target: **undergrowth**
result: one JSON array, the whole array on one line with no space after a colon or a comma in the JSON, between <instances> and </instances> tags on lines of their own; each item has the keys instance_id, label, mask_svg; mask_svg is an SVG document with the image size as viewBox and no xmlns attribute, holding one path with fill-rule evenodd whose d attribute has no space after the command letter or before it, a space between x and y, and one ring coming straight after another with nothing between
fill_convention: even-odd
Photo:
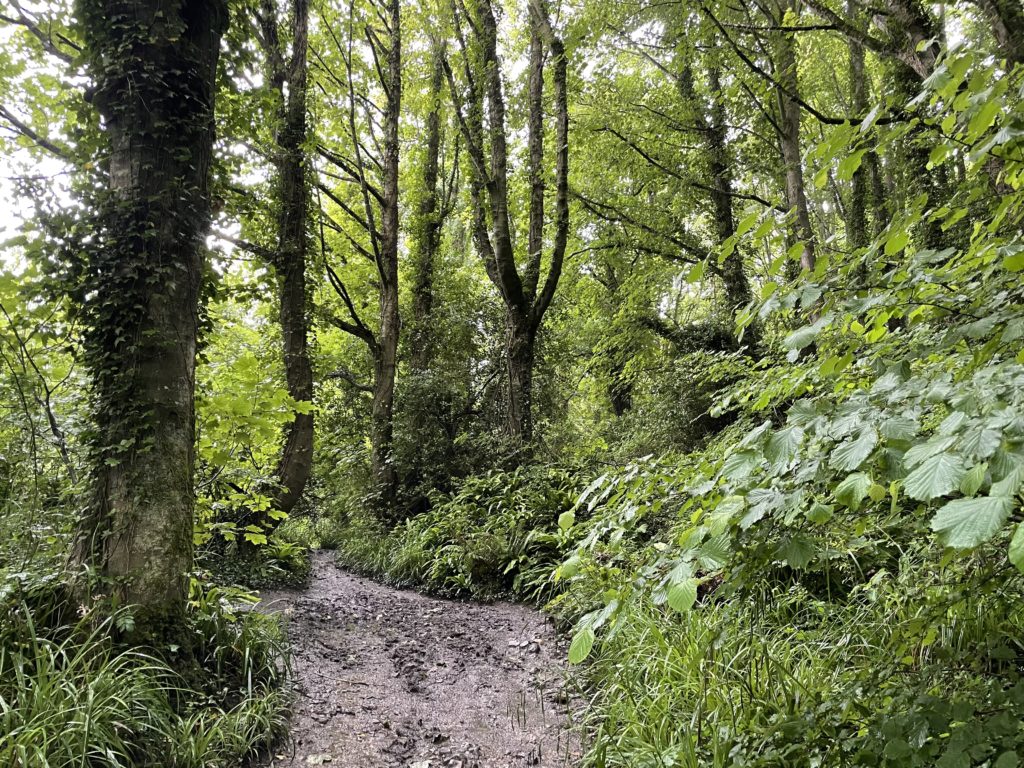
<instances>
[{"instance_id":1,"label":"undergrowth","mask_svg":"<svg viewBox=\"0 0 1024 768\"><path fill-rule=\"evenodd\" d=\"M571 542L559 526L559 515L570 507L581 488L578 474L567 470L536 467L507 472L495 471L466 479L452 495L435 493L431 509L387 531L370 515L353 515L337 537L337 556L340 563L354 570L383 578L393 584L418 587L437 594L491 598L509 595L536 602L545 600L554 590L553 570L563 558Z\"/></svg>"},{"instance_id":2,"label":"undergrowth","mask_svg":"<svg viewBox=\"0 0 1024 768\"><path fill-rule=\"evenodd\" d=\"M234 768L284 735L289 699L282 686L286 669L286 644L276 619L249 610L250 597L240 590L193 587L186 634L192 646L187 656L181 648L150 649L121 646L116 639L131 616L123 610L102 621L89 612L79 618L58 595L59 579L17 574L4 579L0 612L0 765L39 768L80 768L85 765L127 768Z\"/></svg>"}]
</instances>

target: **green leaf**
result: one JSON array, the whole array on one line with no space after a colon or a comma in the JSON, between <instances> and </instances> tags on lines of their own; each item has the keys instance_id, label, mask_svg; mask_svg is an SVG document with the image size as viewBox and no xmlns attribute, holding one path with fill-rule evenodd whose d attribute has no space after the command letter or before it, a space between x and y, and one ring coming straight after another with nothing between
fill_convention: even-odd
<instances>
[{"instance_id":1,"label":"green leaf","mask_svg":"<svg viewBox=\"0 0 1024 768\"><path fill-rule=\"evenodd\" d=\"M900 252L905 248L909 241L909 233L905 230L900 230L893 233L888 237L884 250L885 255L889 256L893 256Z\"/></svg>"},{"instance_id":2,"label":"green leaf","mask_svg":"<svg viewBox=\"0 0 1024 768\"><path fill-rule=\"evenodd\" d=\"M834 506L816 502L806 513L806 517L811 523L821 524L825 523L833 517L834 513Z\"/></svg>"},{"instance_id":3,"label":"green leaf","mask_svg":"<svg viewBox=\"0 0 1024 768\"><path fill-rule=\"evenodd\" d=\"M867 150L861 149L851 154L842 160L839 164L837 172L837 176L840 181L850 181L853 177L854 173L860 168L864 156Z\"/></svg>"},{"instance_id":4,"label":"green leaf","mask_svg":"<svg viewBox=\"0 0 1024 768\"><path fill-rule=\"evenodd\" d=\"M972 548L988 540L1000 530L1012 510L1013 502L1010 496L988 496L968 499L960 499L949 502L938 511L931 521L931 528L938 534L941 541L947 546L959 549Z\"/></svg>"},{"instance_id":5,"label":"green leaf","mask_svg":"<svg viewBox=\"0 0 1024 768\"><path fill-rule=\"evenodd\" d=\"M728 457L723 464L722 471L724 475L730 479L735 480L741 479L749 475L753 470L761 461L761 457L757 452L746 450L735 452Z\"/></svg>"},{"instance_id":6,"label":"green leaf","mask_svg":"<svg viewBox=\"0 0 1024 768\"><path fill-rule=\"evenodd\" d=\"M910 469L930 457L947 449L953 445L956 441L955 437L951 436L935 436L924 443L916 445L909 449L905 454L903 458L903 463L905 468Z\"/></svg>"},{"instance_id":7,"label":"green leaf","mask_svg":"<svg viewBox=\"0 0 1024 768\"><path fill-rule=\"evenodd\" d=\"M749 214L738 223L735 234L738 236L742 236L748 232L757 222L761 215L761 211L757 210Z\"/></svg>"},{"instance_id":8,"label":"green leaf","mask_svg":"<svg viewBox=\"0 0 1024 768\"><path fill-rule=\"evenodd\" d=\"M700 546L697 552L697 560L700 566L707 570L717 570L725 566L731 553L729 535L718 535L707 540Z\"/></svg>"},{"instance_id":9,"label":"green leaf","mask_svg":"<svg viewBox=\"0 0 1024 768\"><path fill-rule=\"evenodd\" d=\"M579 572L580 560L579 556L574 555L566 560L558 569L557 574L558 578L570 579Z\"/></svg>"},{"instance_id":10,"label":"green leaf","mask_svg":"<svg viewBox=\"0 0 1024 768\"><path fill-rule=\"evenodd\" d=\"M814 558L816 550L812 542L803 537L795 536L786 539L778 549L778 554L793 570L803 570Z\"/></svg>"},{"instance_id":11,"label":"green leaf","mask_svg":"<svg viewBox=\"0 0 1024 768\"><path fill-rule=\"evenodd\" d=\"M782 345L789 350L799 350L811 345L824 327L827 324L820 319L812 324L803 326L794 331L785 338Z\"/></svg>"},{"instance_id":12,"label":"green leaf","mask_svg":"<svg viewBox=\"0 0 1024 768\"><path fill-rule=\"evenodd\" d=\"M958 447L961 452L972 458L986 459L992 456L1002 443L1002 435L999 430L986 427L977 427L968 430L962 437Z\"/></svg>"},{"instance_id":13,"label":"green leaf","mask_svg":"<svg viewBox=\"0 0 1024 768\"><path fill-rule=\"evenodd\" d=\"M1012 272L1018 272L1024 270L1024 250L1006 257L1003 261L1003 268Z\"/></svg>"},{"instance_id":14,"label":"green leaf","mask_svg":"<svg viewBox=\"0 0 1024 768\"><path fill-rule=\"evenodd\" d=\"M957 488L966 473L963 459L958 455L947 453L941 453L927 459L908 475L904 482L904 487L908 496L919 501L928 501L937 497L947 495Z\"/></svg>"},{"instance_id":15,"label":"green leaf","mask_svg":"<svg viewBox=\"0 0 1024 768\"><path fill-rule=\"evenodd\" d=\"M565 511L559 515L557 523L560 530L564 532L571 528L575 522L575 514L571 511Z\"/></svg>"},{"instance_id":16,"label":"green leaf","mask_svg":"<svg viewBox=\"0 0 1024 768\"><path fill-rule=\"evenodd\" d=\"M993 483L990 493L997 496L1003 495L1011 496L1017 493L1024 481L1024 464L1019 463L1012 466L1010 470L997 482Z\"/></svg>"},{"instance_id":17,"label":"green leaf","mask_svg":"<svg viewBox=\"0 0 1024 768\"><path fill-rule=\"evenodd\" d=\"M981 487L987 474L988 466L986 461L975 466L966 473L960 482L959 489L964 496L973 496Z\"/></svg>"},{"instance_id":18,"label":"green leaf","mask_svg":"<svg viewBox=\"0 0 1024 768\"><path fill-rule=\"evenodd\" d=\"M919 423L914 419L901 416L895 416L881 423L881 431L885 438L889 440L911 440L916 436L919 429Z\"/></svg>"},{"instance_id":19,"label":"green leaf","mask_svg":"<svg viewBox=\"0 0 1024 768\"><path fill-rule=\"evenodd\" d=\"M589 655L593 647L596 638L594 628L587 626L575 635L570 645L568 659L570 664L578 664L585 660Z\"/></svg>"},{"instance_id":20,"label":"green leaf","mask_svg":"<svg viewBox=\"0 0 1024 768\"><path fill-rule=\"evenodd\" d=\"M699 580L695 578L688 578L672 585L669 590L667 601L670 607L679 612L684 613L691 610L696 601Z\"/></svg>"},{"instance_id":21,"label":"green leaf","mask_svg":"<svg viewBox=\"0 0 1024 768\"><path fill-rule=\"evenodd\" d=\"M774 467L785 468L796 457L797 451L804 439L804 430L796 426L789 426L773 433L769 439L765 449L765 457Z\"/></svg>"},{"instance_id":22,"label":"green leaf","mask_svg":"<svg viewBox=\"0 0 1024 768\"><path fill-rule=\"evenodd\" d=\"M869 427L860 431L856 439L848 441L833 451L830 458L830 465L842 471L852 471L857 469L868 457L874 449L879 439L874 428Z\"/></svg>"},{"instance_id":23,"label":"green leaf","mask_svg":"<svg viewBox=\"0 0 1024 768\"><path fill-rule=\"evenodd\" d=\"M1018 524L1009 546L1008 555L1009 560L1019 570L1024 572L1024 524Z\"/></svg>"},{"instance_id":24,"label":"green leaf","mask_svg":"<svg viewBox=\"0 0 1024 768\"><path fill-rule=\"evenodd\" d=\"M1001 102L997 99L992 99L985 102L978 111L971 119L968 126L968 133L972 138L972 140L976 138L990 127L994 121L999 111Z\"/></svg>"},{"instance_id":25,"label":"green leaf","mask_svg":"<svg viewBox=\"0 0 1024 768\"><path fill-rule=\"evenodd\" d=\"M873 481L867 474L858 472L850 475L841 482L835 489L834 494L837 501L847 507L856 510L867 495Z\"/></svg>"}]
</instances>

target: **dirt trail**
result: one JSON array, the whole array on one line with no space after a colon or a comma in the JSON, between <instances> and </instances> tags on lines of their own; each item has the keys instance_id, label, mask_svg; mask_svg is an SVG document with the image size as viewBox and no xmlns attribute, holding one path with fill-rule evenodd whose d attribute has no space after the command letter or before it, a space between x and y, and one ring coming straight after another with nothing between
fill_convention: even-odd
<instances>
[{"instance_id":1,"label":"dirt trail","mask_svg":"<svg viewBox=\"0 0 1024 768\"><path fill-rule=\"evenodd\" d=\"M292 724L291 743L276 750L267 766L327 765L336 768L500 768L573 766L578 759L578 741L568 730L567 697L562 688L564 650L547 621L533 609L508 603L483 604L433 599L413 592L397 590L345 572L335 565L330 553L314 553L312 581L307 589L264 593L263 609L283 611L293 647L292 664L297 697Z\"/></svg>"}]
</instances>

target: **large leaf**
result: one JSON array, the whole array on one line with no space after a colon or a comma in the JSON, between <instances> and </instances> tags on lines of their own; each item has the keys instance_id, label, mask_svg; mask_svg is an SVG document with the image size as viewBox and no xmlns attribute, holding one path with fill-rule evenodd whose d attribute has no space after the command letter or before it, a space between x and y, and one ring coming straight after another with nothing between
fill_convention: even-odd
<instances>
[{"instance_id":1,"label":"large leaf","mask_svg":"<svg viewBox=\"0 0 1024 768\"><path fill-rule=\"evenodd\" d=\"M1013 501L1010 496L987 496L968 499L960 499L949 502L938 511L931 521L931 526L945 545L960 549L972 548L986 541L996 534L1005 523L1012 509Z\"/></svg>"},{"instance_id":2,"label":"large leaf","mask_svg":"<svg viewBox=\"0 0 1024 768\"><path fill-rule=\"evenodd\" d=\"M722 471L723 475L732 480L739 480L744 478L749 475L760 462L761 458L760 454L751 450L742 450L733 453L727 458L723 464Z\"/></svg>"},{"instance_id":3,"label":"large leaf","mask_svg":"<svg viewBox=\"0 0 1024 768\"><path fill-rule=\"evenodd\" d=\"M836 500L843 505L852 509L858 509L873 483L870 477L863 473L855 473L850 475L837 486L834 492Z\"/></svg>"},{"instance_id":4,"label":"large leaf","mask_svg":"<svg viewBox=\"0 0 1024 768\"><path fill-rule=\"evenodd\" d=\"M1011 540L1009 547L1008 555L1010 562L1024 573L1024 524L1019 524Z\"/></svg>"},{"instance_id":5,"label":"large leaf","mask_svg":"<svg viewBox=\"0 0 1024 768\"><path fill-rule=\"evenodd\" d=\"M691 610L696 601L697 595L697 589L700 582L695 578L688 578L672 585L669 590L667 601L670 607L679 612L687 612Z\"/></svg>"},{"instance_id":6,"label":"large leaf","mask_svg":"<svg viewBox=\"0 0 1024 768\"><path fill-rule=\"evenodd\" d=\"M963 460L960 456L948 453L940 453L925 460L912 472L907 477L904 482L904 488L908 496L919 501L928 501L948 494L958 487L966 472Z\"/></svg>"},{"instance_id":7,"label":"large leaf","mask_svg":"<svg viewBox=\"0 0 1024 768\"><path fill-rule=\"evenodd\" d=\"M868 457L877 445L878 437L874 428L870 427L862 430L855 439L845 442L832 452L830 460L830 465L840 470L849 472L858 468Z\"/></svg>"},{"instance_id":8,"label":"large leaf","mask_svg":"<svg viewBox=\"0 0 1024 768\"><path fill-rule=\"evenodd\" d=\"M796 570L803 570L814 559L817 550L811 541L801 536L794 536L785 538L778 548L777 555L786 561L787 565Z\"/></svg>"},{"instance_id":9,"label":"large leaf","mask_svg":"<svg viewBox=\"0 0 1024 768\"><path fill-rule=\"evenodd\" d=\"M571 664L579 664L589 656L596 638L594 629L591 626L587 626L575 635L570 645L568 659Z\"/></svg>"},{"instance_id":10,"label":"large leaf","mask_svg":"<svg viewBox=\"0 0 1024 768\"><path fill-rule=\"evenodd\" d=\"M942 436L938 435L933 437L924 443L916 445L907 450L903 460L904 466L909 469L915 466L928 458L946 450L956 442L955 436Z\"/></svg>"},{"instance_id":11,"label":"large leaf","mask_svg":"<svg viewBox=\"0 0 1024 768\"><path fill-rule=\"evenodd\" d=\"M789 426L773 433L769 439L765 449L765 456L773 468L782 469L788 466L796 456L798 450L804 438L804 430L797 426Z\"/></svg>"}]
</instances>

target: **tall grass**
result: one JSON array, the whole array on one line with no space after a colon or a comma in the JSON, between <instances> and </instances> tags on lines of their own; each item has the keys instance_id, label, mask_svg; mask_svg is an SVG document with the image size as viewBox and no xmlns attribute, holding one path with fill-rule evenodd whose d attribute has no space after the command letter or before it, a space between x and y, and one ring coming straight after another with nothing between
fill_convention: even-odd
<instances>
[{"instance_id":1,"label":"tall grass","mask_svg":"<svg viewBox=\"0 0 1024 768\"><path fill-rule=\"evenodd\" d=\"M287 699L279 685L283 669L274 659L284 639L267 617L242 617L235 621L209 615L196 624L200 653L207 656L210 690L196 690L165 662L143 651L119 648L111 640L114 618L97 624L90 616L73 626L38 628L31 610L24 604L4 616L0 648L0 766L19 768L157 768L234 768L284 733Z\"/></svg>"},{"instance_id":2,"label":"tall grass","mask_svg":"<svg viewBox=\"0 0 1024 768\"><path fill-rule=\"evenodd\" d=\"M885 574L841 603L816 598L797 586L771 588L707 603L684 617L641 600L628 606L596 659L582 671L592 695L585 722L593 740L584 765L594 768L716 768L720 766L989 765L1005 750L1013 752L1024 745L1020 716L1024 710L1024 688L1014 664L1004 661L1019 653L1022 622L1020 580L1001 593L966 595L947 590L939 578L914 586L926 569L919 561L895 575ZM996 720L1009 717L1012 724L1007 731ZM930 591L932 603L920 598Z\"/></svg>"}]
</instances>

